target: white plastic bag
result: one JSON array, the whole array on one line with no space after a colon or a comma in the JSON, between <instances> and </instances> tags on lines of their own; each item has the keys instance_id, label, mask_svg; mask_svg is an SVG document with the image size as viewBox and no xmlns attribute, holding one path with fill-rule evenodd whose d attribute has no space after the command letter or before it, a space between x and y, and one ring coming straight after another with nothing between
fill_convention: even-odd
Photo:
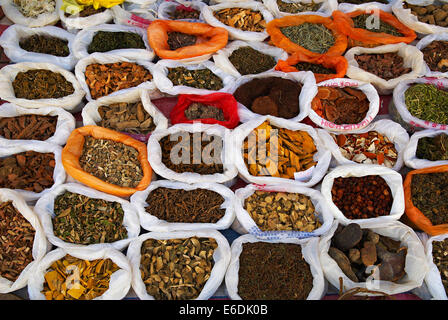
<instances>
[{"instance_id":1,"label":"white plastic bag","mask_svg":"<svg viewBox=\"0 0 448 320\"><path fill-rule=\"evenodd\" d=\"M210 61L205 61L194 65L181 63L173 60L160 60L155 64L154 73L154 79L155 85L161 92L175 96L181 94L209 94L215 92L226 92L235 80L232 76L227 74ZM169 68L175 68L177 67L184 67L189 70L208 69L222 80L223 84L223 88L219 90L212 90L202 89L181 85L173 85L173 82L167 77Z\"/></svg>"},{"instance_id":2,"label":"white plastic bag","mask_svg":"<svg viewBox=\"0 0 448 320\"><path fill-rule=\"evenodd\" d=\"M148 90L136 89L118 95L102 97L102 98L90 102L83 108L82 113L83 125L97 125L102 120L97 108L101 106L106 106L117 103L133 103L141 101L144 109L153 119L153 121L156 126L155 130L160 130L168 128L168 120L151 101ZM147 142L151 133L145 134L134 134L122 132L140 141Z\"/></svg>"},{"instance_id":3,"label":"white plastic bag","mask_svg":"<svg viewBox=\"0 0 448 320\"><path fill-rule=\"evenodd\" d=\"M372 48L356 47L352 48L346 52L345 57L348 62L348 68L346 74L349 78L358 80L370 83L377 89L379 94L390 94L396 86L406 80L415 79L425 74L425 69L423 57L423 53L414 46L403 43L399 43L397 44L392 44L379 46ZM383 79L360 68L355 58L356 55L367 54L375 54L388 53L390 52L395 52L404 59L403 67L412 69L410 73L407 73L395 78L388 80Z\"/></svg>"},{"instance_id":4,"label":"white plastic bag","mask_svg":"<svg viewBox=\"0 0 448 320\"><path fill-rule=\"evenodd\" d=\"M312 187L320 182L327 172L331 159L331 155L330 151L326 149L324 144L319 137L321 129L316 129L308 125L270 116L262 116L242 124L234 129L232 133L234 145L233 149L234 158L234 162L240 176L245 182L263 185L279 184L290 187L298 186L307 187ZM301 171L297 180L268 176L254 176L250 174L243 158L243 145L244 141L249 134L266 120L272 125L283 128L295 131L306 131L312 138L317 150L313 158L318 164L309 169L305 172Z\"/></svg>"},{"instance_id":5,"label":"white plastic bag","mask_svg":"<svg viewBox=\"0 0 448 320\"><path fill-rule=\"evenodd\" d=\"M401 174L391 169L379 165L355 164L348 164L346 165L338 166L326 175L321 185L321 193L335 219L340 221L344 225L355 222L362 227L369 227L376 224L384 224L399 220L403 214L405 209L404 193L403 188L403 180ZM334 180L340 177L344 178L351 177L362 177L370 175L377 175L384 179L390 189L393 200L391 209L389 215L372 218L362 219L348 219L343 213L334 203L332 199L332 191Z\"/></svg>"},{"instance_id":6,"label":"white plastic bag","mask_svg":"<svg viewBox=\"0 0 448 320\"><path fill-rule=\"evenodd\" d=\"M176 181L187 183L222 183L228 186L232 185L237 175L237 170L233 162L232 137L229 129L219 125L210 125L198 123L192 124L177 124L164 130L158 130L153 132L148 141L148 160L154 172L166 179ZM162 151L159 141L163 138L170 135L177 138L177 134L181 134L183 132L193 133L202 132L201 138L204 133L210 136L215 135L222 138L222 146L220 158L223 168L223 172L205 175L194 172L188 172L178 173L166 167L162 160ZM194 137L189 143L190 148L188 156L193 149ZM212 139L209 143L213 143ZM219 150L213 150L216 152Z\"/></svg>"},{"instance_id":7,"label":"white plastic bag","mask_svg":"<svg viewBox=\"0 0 448 320\"><path fill-rule=\"evenodd\" d=\"M448 129L448 124L441 124L417 118L410 113L405 102L405 92L411 85L419 83L435 85L438 89L444 89L448 88L448 78L417 78L419 79L408 80L400 82L395 88L393 92L393 105L390 111L395 121L400 122L407 131L417 131L423 129L446 130Z\"/></svg>"},{"instance_id":8,"label":"white plastic bag","mask_svg":"<svg viewBox=\"0 0 448 320\"><path fill-rule=\"evenodd\" d=\"M57 117L56 129L53 135L44 142L46 142L63 146L71 133L75 128L75 119L73 115L63 109L55 107L46 107L35 109L29 109L14 105L15 104L5 103L0 107L0 119L3 118L16 117L24 115L32 115L53 116ZM0 146L10 146L16 143L20 143L24 142L31 143L35 140L25 140L21 139L15 140L7 139L1 136L0 137Z\"/></svg>"},{"instance_id":9,"label":"white plastic bag","mask_svg":"<svg viewBox=\"0 0 448 320\"><path fill-rule=\"evenodd\" d=\"M202 10L203 17L206 22L207 23L215 27L220 27L226 29L229 33L229 39L234 39L250 41L262 41L269 37L268 33L265 30L261 32L249 31L244 31L236 28L230 27L220 21L214 16L214 12L227 8L238 8L249 9L255 11L259 11L265 20L266 24L274 19L274 18L268 9L261 2L253 1L248 1L236 2L230 1L210 6L205 6Z\"/></svg>"},{"instance_id":10,"label":"white plastic bag","mask_svg":"<svg viewBox=\"0 0 448 320\"><path fill-rule=\"evenodd\" d=\"M25 201L18 193L8 189L0 189L0 203L11 201L13 205L20 213L31 225L34 229L35 233L33 241L32 252L33 261L26 266L14 282L0 276L0 293L7 293L15 291L25 287L29 278L33 276L35 268L38 263L45 255L50 247L40 222L37 216L31 208L27 205Z\"/></svg>"},{"instance_id":11,"label":"white plastic bag","mask_svg":"<svg viewBox=\"0 0 448 320\"><path fill-rule=\"evenodd\" d=\"M309 264L311 272L313 276L313 287L306 300L320 300L324 296L326 288L324 276L322 270L321 264L319 260L318 250L319 238L299 239L265 240L258 239L253 235L248 234L239 237L232 242L231 249L231 260L225 276L226 290L231 300L243 300L238 294L239 272L240 261L239 260L240 255L243 250L242 246L245 243L266 242L271 243L283 243L296 244L301 246L304 260Z\"/></svg>"},{"instance_id":12,"label":"white plastic bag","mask_svg":"<svg viewBox=\"0 0 448 320\"><path fill-rule=\"evenodd\" d=\"M54 245L60 248L69 249L86 249L96 251L110 247L119 250L125 249L129 243L139 235L140 231L140 225L138 216L134 207L130 202L121 198L97 191L80 184L72 183L66 183L58 186L51 191L42 196L37 202L34 209L40 220L48 240ZM71 243L63 240L54 234L53 223L53 218L55 217L54 208L55 199L66 192L70 192L83 195L95 199L99 199L111 202L115 202L120 203L124 213L123 220L123 225L127 231L127 238L110 243L98 243L86 245Z\"/></svg>"},{"instance_id":13,"label":"white plastic bag","mask_svg":"<svg viewBox=\"0 0 448 320\"><path fill-rule=\"evenodd\" d=\"M179 1L166 1L161 3L158 7L158 19L169 20L173 20L171 17L172 12L181 4ZM199 19L177 19L177 21L200 22L204 23L205 22L203 18L202 12L202 8L207 5L201 1L186 1L187 3L181 5L185 5L183 6L189 7L200 12Z\"/></svg>"},{"instance_id":14,"label":"white plastic bag","mask_svg":"<svg viewBox=\"0 0 448 320\"><path fill-rule=\"evenodd\" d=\"M14 0L1 0L0 3L3 11L6 17L14 23L17 24L33 28L36 27L40 27L48 25L54 25L59 21L59 17L57 13L56 8L53 12L49 12L41 14L36 17L27 17L22 14L14 3Z\"/></svg>"},{"instance_id":15,"label":"white plastic bag","mask_svg":"<svg viewBox=\"0 0 448 320\"><path fill-rule=\"evenodd\" d=\"M213 57L216 66L218 67L228 74L236 78L240 78L242 76L231 62L230 63L229 56L236 50L242 47L250 47L264 54L272 56L277 63L280 60L285 60L288 58L288 54L283 49L271 46L263 42L253 41L243 41L237 40L233 41L224 48L218 51ZM274 71L275 67L274 67L266 71Z\"/></svg>"},{"instance_id":16,"label":"white plastic bag","mask_svg":"<svg viewBox=\"0 0 448 320\"><path fill-rule=\"evenodd\" d=\"M383 119L371 123L366 127L362 129L339 133L333 133L336 134L355 134L366 133L370 131L375 131L388 138L394 145L398 154L397 160L392 169L399 172L403 166L405 149L409 141L409 136L405 129L399 124L391 120ZM352 164L356 164L357 162L350 160L343 156L341 150L329 132L324 131L320 136L327 148L331 151L337 165Z\"/></svg>"},{"instance_id":17,"label":"white plastic bag","mask_svg":"<svg viewBox=\"0 0 448 320\"><path fill-rule=\"evenodd\" d=\"M45 296L42 292L45 281L45 275L47 271L55 261L64 258L67 254L76 258L90 261L100 259L110 259L120 268L110 276L109 288L101 295L92 300L120 300L124 298L130 290L132 277L132 270L130 265L124 254L112 248L105 248L96 251L81 249L69 249L57 248L46 255L36 267L33 277L30 277L28 284L28 294L31 300L46 300Z\"/></svg>"},{"instance_id":18,"label":"white plastic bag","mask_svg":"<svg viewBox=\"0 0 448 320\"><path fill-rule=\"evenodd\" d=\"M329 210L327 204L319 191L309 188L297 186L269 185L260 185L250 184L245 187L236 190L235 194L236 198L235 205L235 211L237 219L245 233L249 233L260 239L264 239L275 240L289 238L295 238L300 239L319 236L326 233L331 227L333 220L333 216ZM309 232L301 231L262 231L247 211L244 204L246 199L252 195L256 191L276 192L295 193L302 194L310 197L316 211L318 220L321 222L321 226L313 231Z\"/></svg>"},{"instance_id":19,"label":"white plastic bag","mask_svg":"<svg viewBox=\"0 0 448 320\"><path fill-rule=\"evenodd\" d=\"M77 64L75 68L75 74L82 88L86 94L86 98L89 102L91 101L98 100L92 98L89 87L86 82L85 72L88 65L93 64L111 64L121 62L135 63L143 67L149 71L153 77L153 79L149 81L144 82L135 87L119 90L112 93L103 97L111 96L115 96L120 94L125 93L136 88L144 89L149 91L151 97L158 96L157 89L155 83L155 71L154 64L150 62L145 60L133 59L128 59L121 56L104 53L93 53L87 57L80 60Z\"/></svg>"},{"instance_id":20,"label":"white plastic bag","mask_svg":"<svg viewBox=\"0 0 448 320\"><path fill-rule=\"evenodd\" d=\"M404 293L413 289L421 286L428 270L428 266L425 257L424 247L418 237L412 229L398 221L387 223L373 224L370 226L361 228L367 228L380 235L388 237L401 242L402 245L407 247L407 253L405 261L405 269L406 275L396 283L369 277L369 281L356 283L351 280L345 275L336 262L329 256L328 251L331 244L331 240L340 222L335 220L332 227L329 232L320 239L319 246L319 252L321 264L326 280L339 290L339 278L343 278L344 291L359 287L375 291L379 291L390 295Z\"/></svg>"},{"instance_id":21,"label":"white plastic bag","mask_svg":"<svg viewBox=\"0 0 448 320\"><path fill-rule=\"evenodd\" d=\"M89 57L88 48L91 43L93 38L99 31L110 32L128 32L138 34L142 39L145 45L146 49L141 49L133 48L112 50L107 52L109 54L120 56L130 59L134 59L152 61L155 55L148 42L146 30L141 28L122 25L108 24L104 24L86 28L78 32L73 42L73 52L77 59L81 59Z\"/></svg>"},{"instance_id":22,"label":"white plastic bag","mask_svg":"<svg viewBox=\"0 0 448 320\"><path fill-rule=\"evenodd\" d=\"M409 142L406 147L403 153L404 161L407 167L415 169L419 169L436 166L443 165L448 165L448 160L431 161L429 160L417 158L416 154L418 143L421 138L428 137L433 138L441 134L448 135L448 131L427 129L415 133L410 137Z\"/></svg>"},{"instance_id":23,"label":"white plastic bag","mask_svg":"<svg viewBox=\"0 0 448 320\"><path fill-rule=\"evenodd\" d=\"M44 62L54 64L66 70L72 70L77 62L77 58L73 55L72 44L74 35L59 27L49 26L37 28L31 28L15 24L8 27L2 34L0 38L0 45L4 50L6 56L14 63L23 62L36 62L40 63ZM68 47L70 52L68 56L63 57L27 51L21 48L20 41L32 36L35 35L53 37L68 41Z\"/></svg>"},{"instance_id":24,"label":"white plastic bag","mask_svg":"<svg viewBox=\"0 0 448 320\"><path fill-rule=\"evenodd\" d=\"M424 37L416 44L416 48L420 50L421 51L430 44L434 41L448 41L448 33L444 32L445 33L431 34ZM426 71L424 75L428 77L448 77L448 72L446 72L432 71L429 67L425 61L424 63Z\"/></svg>"},{"instance_id":25,"label":"white plastic bag","mask_svg":"<svg viewBox=\"0 0 448 320\"><path fill-rule=\"evenodd\" d=\"M170 232L178 230L197 230L210 229L223 230L229 228L233 222L235 217L234 207L235 199L235 194L230 189L223 185L215 183L207 183L189 184L180 182L165 180L159 180L151 183L149 187L143 191L139 191L133 194L130 199L131 204L136 208L140 219L140 223L143 228L149 231L166 232ZM199 189L204 189L213 191L219 194L223 197L224 201L221 205L219 209L225 209L225 215L215 223L199 223L167 222L149 214L145 209L148 205L146 201L149 194L157 188L179 189L189 191ZM175 207L175 202L171 204Z\"/></svg>"},{"instance_id":26,"label":"white plastic bag","mask_svg":"<svg viewBox=\"0 0 448 320\"><path fill-rule=\"evenodd\" d=\"M133 271L132 288L140 300L155 300L153 296L149 295L146 290L146 287L142 280L140 271L141 249L143 242L149 239L163 240L176 239L184 239L192 237L207 238L214 238L219 246L214 251L213 256L214 264L210 276L198 297L194 300L206 300L213 296L224 278L231 257L229 244L227 240L219 231L207 229L207 230L184 231L164 232L152 232L146 233L140 236L135 240L131 242L127 251L127 257L130 262Z\"/></svg>"},{"instance_id":27,"label":"white plastic bag","mask_svg":"<svg viewBox=\"0 0 448 320\"><path fill-rule=\"evenodd\" d=\"M155 1L149 0L147 5L138 3L132 3L136 1L125 1L123 4L114 6L110 9L112 10L114 23L118 25L125 25L143 28L147 28L151 22L157 19L157 6L155 3Z\"/></svg>"},{"instance_id":28,"label":"white plastic bag","mask_svg":"<svg viewBox=\"0 0 448 320\"><path fill-rule=\"evenodd\" d=\"M355 88L363 92L366 96L369 102L369 108L363 120L356 124L341 124L341 125L333 123L321 117L310 106L309 114L309 118L317 125L329 131L341 132L345 132L362 129L369 125L377 115L379 111L380 101L378 93L374 86L372 84L356 80L343 78L336 78L321 82L316 85L319 87L337 87L335 88L351 87Z\"/></svg>"},{"instance_id":29,"label":"white plastic bag","mask_svg":"<svg viewBox=\"0 0 448 320\"><path fill-rule=\"evenodd\" d=\"M65 15L65 11L61 9L64 0L56 0L56 9L60 19L63 27L68 31L73 33L77 33L79 31L92 26L109 23L113 20L113 14L111 9L107 9L104 11L99 13L84 17L80 17L79 15L67 16Z\"/></svg>"},{"instance_id":30,"label":"white plastic bag","mask_svg":"<svg viewBox=\"0 0 448 320\"><path fill-rule=\"evenodd\" d=\"M55 65L48 63L25 62L24 62L4 66L0 71L0 98L25 108L59 107L69 111L75 112L80 106L85 93L73 73ZM35 99L33 100L20 98L16 98L12 84L18 73L37 69L44 69L55 73L59 73L68 81L73 85L74 90L73 94L57 99Z\"/></svg>"},{"instance_id":31,"label":"white plastic bag","mask_svg":"<svg viewBox=\"0 0 448 320\"><path fill-rule=\"evenodd\" d=\"M0 158L10 157L16 154L28 151L34 151L40 153L54 153L55 166L53 174L53 178L54 182L53 186L42 191L38 193L31 191L24 190L18 189L13 189L18 193L28 202L37 200L38 199L55 188L59 185L65 182L66 174L62 164L61 155L62 150L61 146L45 142L37 141L30 142L17 143L10 145L5 144L0 147Z\"/></svg>"},{"instance_id":32,"label":"white plastic bag","mask_svg":"<svg viewBox=\"0 0 448 320\"><path fill-rule=\"evenodd\" d=\"M405 0L395 0L392 4L392 11L397 18L404 24L415 31L417 33L423 34L444 33L448 31L448 27L441 27L436 25L432 25L427 23L420 22L417 17L411 13L411 9L405 9L404 6ZM420 1L407 1L411 4L422 5L426 6L434 3L435 1L429 0L424 0ZM439 2L443 4L447 3L447 1L441 0L436 1Z\"/></svg>"},{"instance_id":33,"label":"white plastic bag","mask_svg":"<svg viewBox=\"0 0 448 320\"><path fill-rule=\"evenodd\" d=\"M278 6L277 0L263 0L263 3L268 10L272 13L275 18L281 18L286 16L297 15L310 14L322 16L327 17L331 15L333 11L338 10L338 0L281 0L286 3L290 3L309 4L313 2L317 4L318 3L322 3L319 9L315 11L307 11L295 13L290 13L281 11Z\"/></svg>"},{"instance_id":34,"label":"white plastic bag","mask_svg":"<svg viewBox=\"0 0 448 320\"><path fill-rule=\"evenodd\" d=\"M373 1L371 2L364 3L360 4L344 3L339 3L337 9L338 10L343 12L346 13L352 12L358 10L367 11L367 13L371 13L372 14L377 10L379 10L390 13L392 12L392 2L394 1L391 1L387 4L382 3Z\"/></svg>"},{"instance_id":35,"label":"white plastic bag","mask_svg":"<svg viewBox=\"0 0 448 320\"><path fill-rule=\"evenodd\" d=\"M441 234L443 235L434 236L428 239L425 245L426 258L426 262L429 270L425 278L425 283L430 293L434 299L439 300L448 300L447 293L444 286L442 282L441 273L436 265L433 261L433 253L432 255L433 247L433 242L444 241L448 236L448 234Z\"/></svg>"},{"instance_id":36,"label":"white plastic bag","mask_svg":"<svg viewBox=\"0 0 448 320\"><path fill-rule=\"evenodd\" d=\"M311 109L311 103L317 92L317 88L314 75L311 71L291 72L287 73L278 71L271 71L253 75L241 76L225 91L232 94L242 85L255 79L274 77L291 80L302 84L301 91L299 97L299 108L300 110L298 115L292 118L287 120L295 122L300 122L308 116ZM241 122L244 123L264 116L251 111L249 108L238 102L238 114ZM284 119L280 117L270 116L271 118Z\"/></svg>"}]
</instances>

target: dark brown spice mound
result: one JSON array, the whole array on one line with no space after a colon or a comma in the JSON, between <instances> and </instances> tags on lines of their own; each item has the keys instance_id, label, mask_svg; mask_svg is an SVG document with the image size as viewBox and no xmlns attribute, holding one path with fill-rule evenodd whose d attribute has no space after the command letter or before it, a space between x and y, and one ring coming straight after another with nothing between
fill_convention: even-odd
<instances>
[{"instance_id":1,"label":"dark brown spice mound","mask_svg":"<svg viewBox=\"0 0 448 320\"><path fill-rule=\"evenodd\" d=\"M225 121L223 110L219 108L214 106L205 105L201 103L198 103L194 102L185 110L185 114L186 118L190 120L203 119L207 119L211 118L220 121Z\"/></svg>"},{"instance_id":2,"label":"dark brown spice mound","mask_svg":"<svg viewBox=\"0 0 448 320\"><path fill-rule=\"evenodd\" d=\"M355 58L360 68L368 72L376 75L381 78L385 80L390 80L412 71L412 68L404 68L404 60L398 53L394 52L379 54L366 54L356 55Z\"/></svg>"},{"instance_id":3,"label":"dark brown spice mound","mask_svg":"<svg viewBox=\"0 0 448 320\"><path fill-rule=\"evenodd\" d=\"M425 61L431 71L444 72L448 72L448 41L433 41L427 46L421 50L424 56Z\"/></svg>"},{"instance_id":4,"label":"dark brown spice mound","mask_svg":"<svg viewBox=\"0 0 448 320\"><path fill-rule=\"evenodd\" d=\"M183 33L179 32L168 32L168 38L167 42L170 49L171 50L175 50L183 47L195 45L196 43L197 37L193 35Z\"/></svg>"},{"instance_id":5,"label":"dark brown spice mound","mask_svg":"<svg viewBox=\"0 0 448 320\"><path fill-rule=\"evenodd\" d=\"M323 65L306 62L300 62L293 66L298 70L301 71L312 71L313 73L320 74L335 74L336 70L328 68L325 68Z\"/></svg>"},{"instance_id":6,"label":"dark brown spice mound","mask_svg":"<svg viewBox=\"0 0 448 320\"><path fill-rule=\"evenodd\" d=\"M242 245L243 249L239 258L238 289L239 296L244 300L306 300L313 286L313 276L311 272L309 264L304 259L301 246L296 244L257 242L252 243L245 243Z\"/></svg>"},{"instance_id":7,"label":"dark brown spice mound","mask_svg":"<svg viewBox=\"0 0 448 320\"><path fill-rule=\"evenodd\" d=\"M62 57L66 57L69 56L70 52L68 45L68 41L59 38L47 36L39 35L33 35L24 39L19 42L20 47L25 50L31 52L46 54Z\"/></svg>"},{"instance_id":8,"label":"dark brown spice mound","mask_svg":"<svg viewBox=\"0 0 448 320\"><path fill-rule=\"evenodd\" d=\"M275 67L276 63L274 57L256 50L249 46L244 46L246 47L241 47L233 51L231 55L229 56L229 60L234 66L241 75L256 74L267 71Z\"/></svg>"},{"instance_id":9,"label":"dark brown spice mound","mask_svg":"<svg viewBox=\"0 0 448 320\"><path fill-rule=\"evenodd\" d=\"M52 116L30 115L24 115L22 116L0 118L0 135L7 139L17 140L15 139L36 140L44 141L53 136L56 130L57 121L58 117Z\"/></svg>"}]
</instances>

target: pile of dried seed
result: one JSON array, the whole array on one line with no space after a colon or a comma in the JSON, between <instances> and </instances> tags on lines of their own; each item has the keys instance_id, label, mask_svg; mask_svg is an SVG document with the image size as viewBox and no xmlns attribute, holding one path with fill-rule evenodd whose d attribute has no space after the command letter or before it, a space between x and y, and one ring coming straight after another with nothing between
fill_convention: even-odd
<instances>
[{"instance_id":1,"label":"pile of dried seed","mask_svg":"<svg viewBox=\"0 0 448 320\"><path fill-rule=\"evenodd\" d=\"M106 182L123 187L135 188L140 182L143 177L143 172L138 157L138 151L133 147L121 143L106 139L96 139L90 136L86 136L82 153L79 159L79 163L82 169L88 173Z\"/></svg>"},{"instance_id":2,"label":"pile of dried seed","mask_svg":"<svg viewBox=\"0 0 448 320\"><path fill-rule=\"evenodd\" d=\"M200 89L213 90L217 91L223 88L223 82L221 78L215 74L210 70L206 68L202 69L190 70L184 67L178 67L174 68L168 68L168 72L167 77L172 82L175 87L181 85Z\"/></svg>"},{"instance_id":3,"label":"pile of dried seed","mask_svg":"<svg viewBox=\"0 0 448 320\"><path fill-rule=\"evenodd\" d=\"M142 102L128 103L124 102L120 103L116 103L106 106L100 106L98 110L102 120L97 124L102 127L134 134L147 134L155 130L156 126L151 116L144 108Z\"/></svg>"},{"instance_id":4,"label":"pile of dried seed","mask_svg":"<svg viewBox=\"0 0 448 320\"><path fill-rule=\"evenodd\" d=\"M120 203L116 202L111 202L100 199L91 198L83 195L67 191L56 197L54 201L54 216L52 221L53 225L54 235L65 241L71 243L86 245L98 243L109 243L121 240L127 238L127 231L123 224L124 212Z\"/></svg>"},{"instance_id":5,"label":"pile of dried seed","mask_svg":"<svg viewBox=\"0 0 448 320\"><path fill-rule=\"evenodd\" d=\"M147 292L157 300L191 300L198 297L210 276L214 264L213 255L217 245L216 240L212 238L206 238L190 237L192 238L161 240L149 239L143 242L141 249L141 256L140 267L142 279L146 287Z\"/></svg>"},{"instance_id":6,"label":"pile of dried seed","mask_svg":"<svg viewBox=\"0 0 448 320\"><path fill-rule=\"evenodd\" d=\"M56 130L58 116L44 116L31 114L29 115L25 115L13 117L8 117L0 118L0 136L5 138L14 140L18 139L31 140L37 140L44 141L53 136Z\"/></svg>"},{"instance_id":7,"label":"pile of dried seed","mask_svg":"<svg viewBox=\"0 0 448 320\"><path fill-rule=\"evenodd\" d=\"M15 282L27 265L33 261L32 250L34 241L35 231L31 224L26 220L14 206L12 201L0 203L0 277L2 277L13 282Z\"/></svg>"},{"instance_id":8,"label":"pile of dried seed","mask_svg":"<svg viewBox=\"0 0 448 320\"><path fill-rule=\"evenodd\" d=\"M214 17L227 26L239 29L243 31L262 32L266 29L266 22L262 16L261 12L249 9L240 8L234 7L236 8L226 8L213 12Z\"/></svg>"},{"instance_id":9,"label":"pile of dried seed","mask_svg":"<svg viewBox=\"0 0 448 320\"><path fill-rule=\"evenodd\" d=\"M213 106L205 105L201 103L193 102L184 112L187 119L191 120L204 119L214 119L218 121L225 121L223 110L217 107Z\"/></svg>"},{"instance_id":10,"label":"pile of dried seed","mask_svg":"<svg viewBox=\"0 0 448 320\"><path fill-rule=\"evenodd\" d=\"M318 218L318 214L315 209L310 197L299 193L277 192L269 192L256 190L252 195L245 199L244 205L246 210L257 225L263 231L270 231L289 230L310 232L320 227L321 223Z\"/></svg>"},{"instance_id":11,"label":"pile of dried seed","mask_svg":"<svg viewBox=\"0 0 448 320\"><path fill-rule=\"evenodd\" d=\"M36 34L20 40L19 45L25 51L52 55L60 57L65 57L69 56L70 52L68 45L68 41L60 38Z\"/></svg>"}]
</instances>

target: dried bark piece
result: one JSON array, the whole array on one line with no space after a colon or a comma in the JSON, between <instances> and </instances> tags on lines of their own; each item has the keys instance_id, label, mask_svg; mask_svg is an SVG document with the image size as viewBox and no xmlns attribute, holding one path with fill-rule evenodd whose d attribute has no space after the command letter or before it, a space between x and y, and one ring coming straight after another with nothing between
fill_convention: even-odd
<instances>
[{"instance_id":1,"label":"dried bark piece","mask_svg":"<svg viewBox=\"0 0 448 320\"><path fill-rule=\"evenodd\" d=\"M349 260L354 263L359 264L363 263L362 262L361 258L361 254L360 250L354 248L349 250Z\"/></svg>"},{"instance_id":2,"label":"dried bark piece","mask_svg":"<svg viewBox=\"0 0 448 320\"><path fill-rule=\"evenodd\" d=\"M361 250L361 256L363 264L367 267L373 265L374 265L377 260L377 255L376 248L374 243L369 241L365 241Z\"/></svg>"},{"instance_id":3,"label":"dried bark piece","mask_svg":"<svg viewBox=\"0 0 448 320\"><path fill-rule=\"evenodd\" d=\"M388 252L384 254L381 264L378 265L381 280L391 281L395 282L398 281L406 274L405 269L405 264L407 252L407 248L405 247L400 248L398 253L392 253Z\"/></svg>"},{"instance_id":4,"label":"dried bark piece","mask_svg":"<svg viewBox=\"0 0 448 320\"><path fill-rule=\"evenodd\" d=\"M346 226L341 232L333 237L335 247L343 251L349 250L349 249L353 248L361 241L363 234L362 230L358 224L352 223Z\"/></svg>"},{"instance_id":5,"label":"dried bark piece","mask_svg":"<svg viewBox=\"0 0 448 320\"><path fill-rule=\"evenodd\" d=\"M333 258L344 273L349 279L355 282L358 282L358 279L351 267L350 261L344 253L338 249L334 247L330 247L328 253L329 254L331 258Z\"/></svg>"}]
</instances>

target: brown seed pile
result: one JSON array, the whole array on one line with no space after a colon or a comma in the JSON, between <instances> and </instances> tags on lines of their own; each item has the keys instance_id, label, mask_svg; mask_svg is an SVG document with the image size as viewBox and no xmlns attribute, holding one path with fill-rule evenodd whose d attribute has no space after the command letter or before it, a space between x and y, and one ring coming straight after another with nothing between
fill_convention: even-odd
<instances>
[{"instance_id":1,"label":"brown seed pile","mask_svg":"<svg viewBox=\"0 0 448 320\"><path fill-rule=\"evenodd\" d=\"M14 282L20 275L27 265L33 261L32 250L34 241L35 231L31 224L26 220L14 206L12 201L0 203L0 276Z\"/></svg>"},{"instance_id":2,"label":"brown seed pile","mask_svg":"<svg viewBox=\"0 0 448 320\"><path fill-rule=\"evenodd\" d=\"M210 276L214 263L213 254L217 246L216 240L212 238L206 238L190 237L192 238L161 240L149 239L143 242L141 249L141 257L140 266L141 276L149 295L153 296L157 300L187 300L194 299L198 297Z\"/></svg>"},{"instance_id":3,"label":"brown seed pile","mask_svg":"<svg viewBox=\"0 0 448 320\"><path fill-rule=\"evenodd\" d=\"M57 121L58 117L56 116L27 115L21 116L0 118L0 136L5 138L14 140L19 139L44 141L53 136L56 130Z\"/></svg>"}]
</instances>

